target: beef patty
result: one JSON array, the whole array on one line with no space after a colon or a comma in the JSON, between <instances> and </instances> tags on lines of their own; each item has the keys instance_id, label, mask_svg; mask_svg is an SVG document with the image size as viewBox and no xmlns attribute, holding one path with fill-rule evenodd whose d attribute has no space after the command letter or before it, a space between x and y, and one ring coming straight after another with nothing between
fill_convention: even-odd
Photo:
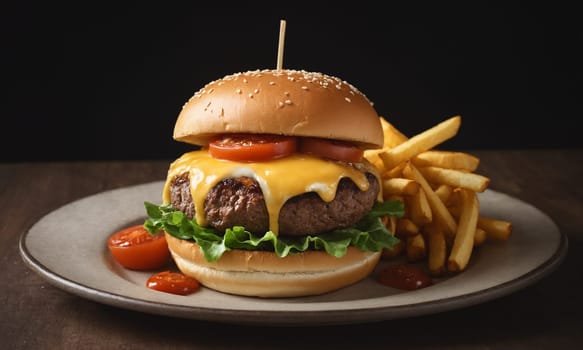
<instances>
[{"instance_id":1,"label":"beef patty","mask_svg":"<svg viewBox=\"0 0 583 350\"><path fill-rule=\"evenodd\" d=\"M330 202L325 202L314 192L305 193L289 199L281 209L279 217L279 236L292 236L315 235L336 229L350 227L362 218L373 206L380 190L379 183L374 175L366 173L370 185L367 191L362 191L348 178L341 179L337 188L335 199ZM243 226L247 230L256 234L262 234L269 230L269 218L262 191L258 184L253 178L246 177L224 179L211 189L204 202L205 215L208 225L221 231L234 226ZM196 213L191 195L188 173L183 173L172 180L170 185L171 203L174 208L183 212L188 217L192 219Z\"/></svg>"}]
</instances>

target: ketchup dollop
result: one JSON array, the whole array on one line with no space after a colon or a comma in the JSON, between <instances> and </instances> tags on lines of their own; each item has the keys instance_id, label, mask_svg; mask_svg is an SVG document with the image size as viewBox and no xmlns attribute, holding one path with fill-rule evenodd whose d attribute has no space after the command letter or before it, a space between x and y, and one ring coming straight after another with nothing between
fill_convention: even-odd
<instances>
[{"instance_id":1,"label":"ketchup dollop","mask_svg":"<svg viewBox=\"0 0 583 350\"><path fill-rule=\"evenodd\" d=\"M186 295L196 292L200 287L200 283L195 279L186 276L180 273L168 271L164 271L152 275L147 281L146 285L148 288L163 292L181 295Z\"/></svg>"},{"instance_id":2,"label":"ketchup dollop","mask_svg":"<svg viewBox=\"0 0 583 350\"><path fill-rule=\"evenodd\" d=\"M395 288L405 290L414 290L426 287L433 284L431 277L422 269L419 267L414 265L402 263L403 264L396 264L388 266L380 271L378 277L378 282L384 285Z\"/></svg>"}]
</instances>

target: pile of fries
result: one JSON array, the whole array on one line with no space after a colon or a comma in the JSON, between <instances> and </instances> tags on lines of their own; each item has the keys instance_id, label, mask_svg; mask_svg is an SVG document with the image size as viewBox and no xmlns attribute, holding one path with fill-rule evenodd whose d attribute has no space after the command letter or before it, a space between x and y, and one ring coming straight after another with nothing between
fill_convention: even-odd
<instances>
[{"instance_id":1,"label":"pile of fries","mask_svg":"<svg viewBox=\"0 0 583 350\"><path fill-rule=\"evenodd\" d=\"M463 271L467 267L474 249L488 240L508 240L512 231L512 222L480 216L478 194L488 187L490 179L475 172L479 164L479 158L467 153L441 150L434 148L456 135L461 124L461 116L454 116L412 137L408 138L390 123L381 117L385 141L382 149L365 151L365 157L380 169L384 200L398 200L404 203L405 214L402 218L391 217L386 220L387 228L401 240L392 250L383 250L383 258L388 259L403 255L411 262L426 261L430 273L434 276Z\"/></svg>"}]
</instances>

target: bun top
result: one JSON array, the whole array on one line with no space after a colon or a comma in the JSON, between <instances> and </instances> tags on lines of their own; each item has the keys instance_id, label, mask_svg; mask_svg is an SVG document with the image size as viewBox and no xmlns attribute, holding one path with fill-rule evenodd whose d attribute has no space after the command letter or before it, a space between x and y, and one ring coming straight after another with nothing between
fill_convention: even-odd
<instances>
[{"instance_id":1,"label":"bun top","mask_svg":"<svg viewBox=\"0 0 583 350\"><path fill-rule=\"evenodd\" d=\"M183 107L176 121L173 137L178 141L204 146L214 135L226 133L252 133L315 137L353 142L364 148L380 148L383 144L383 133L380 118L367 97L352 85L338 78L320 73L297 70L257 70L229 75L209 83L193 95Z\"/></svg>"}]
</instances>

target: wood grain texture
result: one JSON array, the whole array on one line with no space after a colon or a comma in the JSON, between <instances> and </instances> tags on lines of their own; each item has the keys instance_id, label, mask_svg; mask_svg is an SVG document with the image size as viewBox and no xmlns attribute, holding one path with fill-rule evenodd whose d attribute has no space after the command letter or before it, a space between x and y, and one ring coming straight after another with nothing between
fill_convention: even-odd
<instances>
[{"instance_id":1,"label":"wood grain texture","mask_svg":"<svg viewBox=\"0 0 583 350\"><path fill-rule=\"evenodd\" d=\"M569 238L569 252L564 262L556 271L529 287L499 299L463 309L426 316L366 324L312 328L264 328L203 322L151 315L107 306L72 295L50 285L26 267L18 253L19 236L44 215L73 200L110 189L164 179L169 161L22 163L0 164L0 254L3 270L0 286L0 323L1 349L145 349L229 349L235 347L242 349L260 349L335 348L384 349L388 348L427 349L522 349L583 348L583 337L581 316L583 287L581 268L583 264L583 150L511 150L506 151L467 151L482 159L477 172L491 178L490 188L511 195L534 205L551 217Z\"/></svg>"}]
</instances>

